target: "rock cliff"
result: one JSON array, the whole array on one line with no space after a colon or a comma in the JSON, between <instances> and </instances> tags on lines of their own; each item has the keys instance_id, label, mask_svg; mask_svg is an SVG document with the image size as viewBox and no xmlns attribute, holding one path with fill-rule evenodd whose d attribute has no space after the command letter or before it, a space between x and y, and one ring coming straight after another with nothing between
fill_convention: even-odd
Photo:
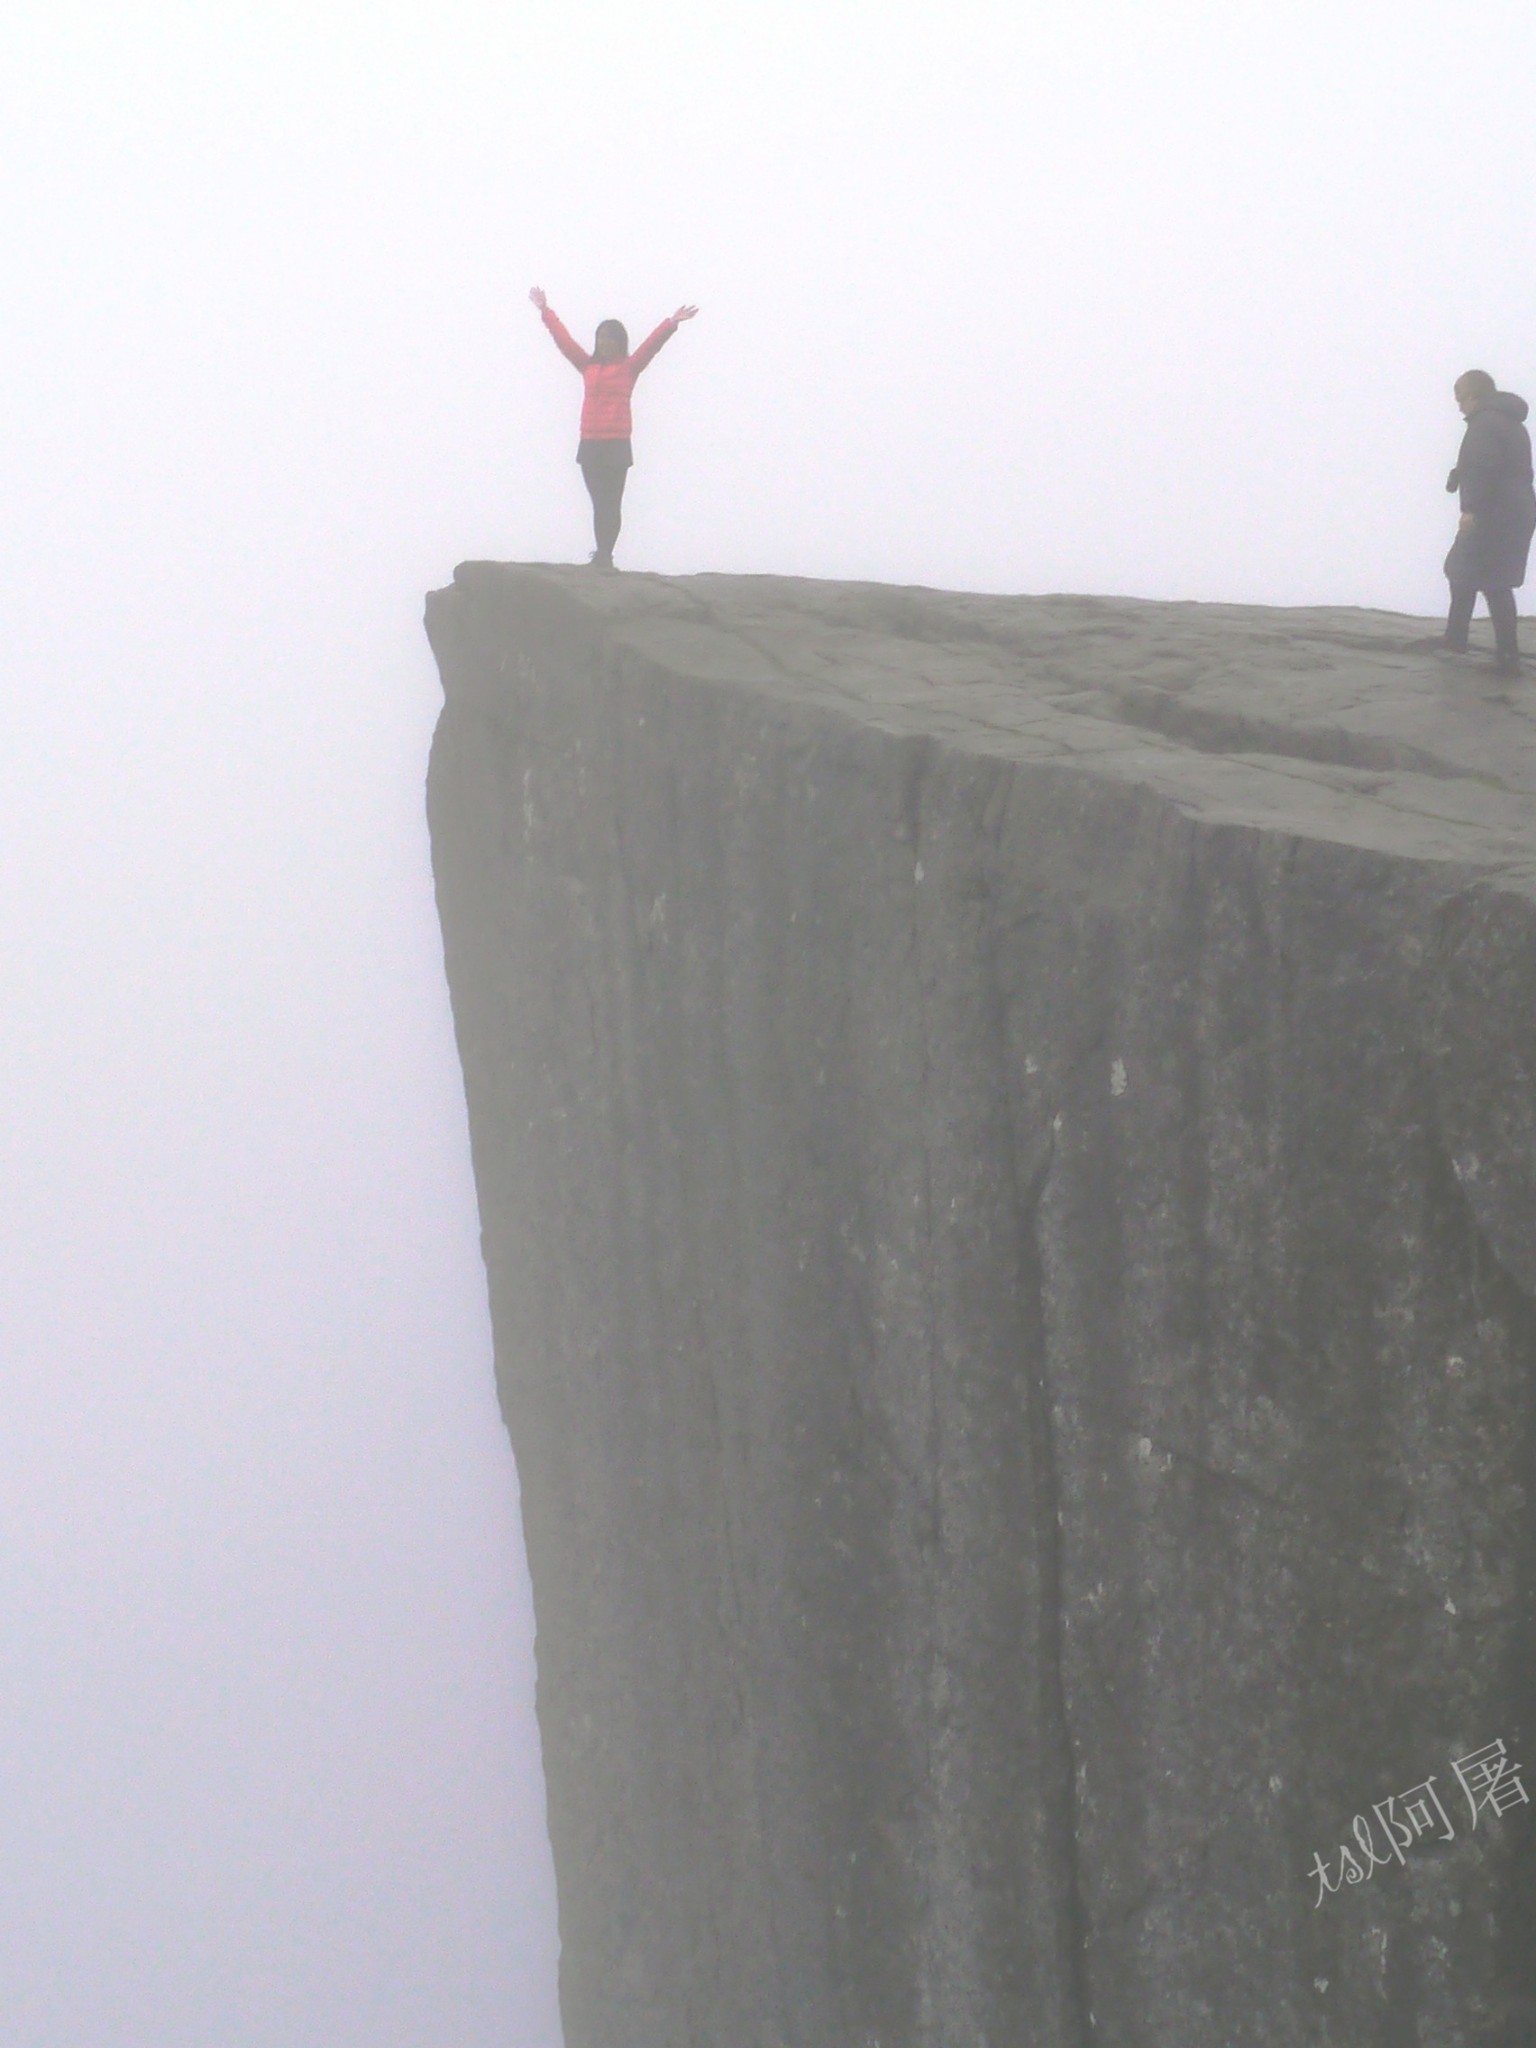
<instances>
[{"instance_id":1,"label":"rock cliff","mask_svg":"<svg viewBox=\"0 0 1536 2048\"><path fill-rule=\"evenodd\" d=\"M518 1458L538 1623L539 1702L559 1889L568 2048L1453 2048L1536 2039L1536 1478L1536 687L1496 701L1479 671L1402 650L1421 623L1365 612L998 598L761 578L662 579L468 563L427 611L446 696L428 783L434 861L477 1174L503 1406Z\"/></svg>"}]
</instances>

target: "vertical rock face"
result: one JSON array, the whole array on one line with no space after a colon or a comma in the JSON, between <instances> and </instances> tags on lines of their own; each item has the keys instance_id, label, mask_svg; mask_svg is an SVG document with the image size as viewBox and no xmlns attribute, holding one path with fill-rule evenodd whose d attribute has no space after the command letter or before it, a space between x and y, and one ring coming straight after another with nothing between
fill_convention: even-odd
<instances>
[{"instance_id":1,"label":"vertical rock face","mask_svg":"<svg viewBox=\"0 0 1536 2048\"><path fill-rule=\"evenodd\" d=\"M761 579L645 579L467 564L427 612L447 695L428 791L446 956L466 1080L504 1409L518 1457L538 1622L539 1697L560 1897L568 2048L1268 2048L1445 2048L1536 2039L1536 1810L1465 1760L1499 1741L1536 1799L1533 1482L1536 1345L1536 722L1400 647L1412 626L1380 615L961 596Z\"/></svg>"}]
</instances>

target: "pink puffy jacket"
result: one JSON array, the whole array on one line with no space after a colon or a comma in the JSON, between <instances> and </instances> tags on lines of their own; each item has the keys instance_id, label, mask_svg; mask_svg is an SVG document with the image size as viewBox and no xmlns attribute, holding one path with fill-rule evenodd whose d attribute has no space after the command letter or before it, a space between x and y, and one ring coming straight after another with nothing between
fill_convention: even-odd
<instances>
[{"instance_id":1,"label":"pink puffy jacket","mask_svg":"<svg viewBox=\"0 0 1536 2048\"><path fill-rule=\"evenodd\" d=\"M629 356L611 363L601 363L577 343L555 313L546 306L540 316L560 351L582 374L585 389L580 424L582 440L612 440L628 438L632 433L631 396L637 377L676 330L677 322L669 316Z\"/></svg>"}]
</instances>

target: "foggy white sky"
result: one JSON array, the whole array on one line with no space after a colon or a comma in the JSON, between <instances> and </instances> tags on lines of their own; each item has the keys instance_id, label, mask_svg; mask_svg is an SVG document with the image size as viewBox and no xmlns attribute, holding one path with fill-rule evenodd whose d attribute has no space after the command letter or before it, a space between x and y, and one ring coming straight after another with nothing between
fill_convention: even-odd
<instances>
[{"instance_id":1,"label":"foggy white sky","mask_svg":"<svg viewBox=\"0 0 1536 2048\"><path fill-rule=\"evenodd\" d=\"M780 570L982 587L1438 609L1452 513L1439 487L1457 442L1449 381L1472 363L1534 396L1532 11L1528 5L886 4L152 5L9 4L0 18L0 271L6 291L0 431L0 919L6 1085L0 1110L0 1843L0 1999L10 2048L554 2048L552 1919L513 1467L496 1417L464 1122L431 898L420 784L438 693L419 625L421 596L463 557L582 559L590 542L573 457L579 389L525 302L536 281L580 334L611 313L638 335L685 297L704 307L642 382L622 560L633 568Z\"/></svg>"}]
</instances>

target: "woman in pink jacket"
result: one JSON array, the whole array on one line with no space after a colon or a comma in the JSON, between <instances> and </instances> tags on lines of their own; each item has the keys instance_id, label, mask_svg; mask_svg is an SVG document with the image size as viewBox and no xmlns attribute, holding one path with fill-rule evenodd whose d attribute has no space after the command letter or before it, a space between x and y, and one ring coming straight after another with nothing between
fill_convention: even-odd
<instances>
[{"instance_id":1,"label":"woman in pink jacket","mask_svg":"<svg viewBox=\"0 0 1536 2048\"><path fill-rule=\"evenodd\" d=\"M592 353L582 350L550 307L542 289L534 286L529 295L561 353L581 372L585 386L577 456L592 503L596 548L591 558L594 567L613 568L613 549L621 527L621 503L628 470L633 461L631 442L631 394L638 376L681 323L694 318L699 308L686 304L661 323L631 355L625 328L618 320L604 320L597 326Z\"/></svg>"}]
</instances>

